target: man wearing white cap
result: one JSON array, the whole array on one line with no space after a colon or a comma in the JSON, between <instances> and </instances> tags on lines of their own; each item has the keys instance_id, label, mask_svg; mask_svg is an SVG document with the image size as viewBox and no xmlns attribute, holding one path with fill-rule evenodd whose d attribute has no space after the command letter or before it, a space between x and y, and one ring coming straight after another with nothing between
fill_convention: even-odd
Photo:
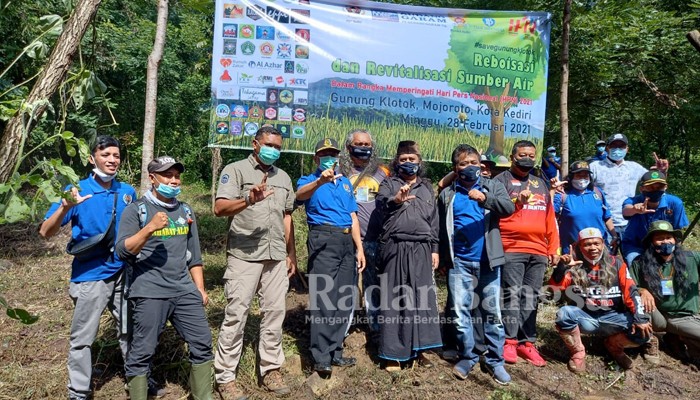
<instances>
[{"instance_id":1,"label":"man wearing white cap","mask_svg":"<svg viewBox=\"0 0 700 400\"><path fill-rule=\"evenodd\" d=\"M569 305L561 307L557 313L555 323L557 331L570 352L569 370L575 373L585 373L585 349L581 341L581 333L600 335L606 337L604 344L608 351L623 369L631 369L632 361L624 352L625 348L637 347L648 342L652 336L652 328L649 315L645 313L635 281L630 276L626 265L621 258L610 255L604 242L602 232L596 228L584 228L579 234L571 254L562 255L561 260L553 272L549 282L565 299Z\"/></svg>"}]
</instances>

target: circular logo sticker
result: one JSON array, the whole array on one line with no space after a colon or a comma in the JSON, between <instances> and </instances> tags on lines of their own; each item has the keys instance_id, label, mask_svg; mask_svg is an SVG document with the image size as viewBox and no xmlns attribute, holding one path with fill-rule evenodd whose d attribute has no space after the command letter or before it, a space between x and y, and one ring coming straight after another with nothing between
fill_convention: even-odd
<instances>
[{"instance_id":1,"label":"circular logo sticker","mask_svg":"<svg viewBox=\"0 0 700 400\"><path fill-rule=\"evenodd\" d=\"M292 91L285 89L280 91L279 95L279 99L282 103L287 104L291 103L293 100L293 95Z\"/></svg>"},{"instance_id":2,"label":"circular logo sticker","mask_svg":"<svg viewBox=\"0 0 700 400\"><path fill-rule=\"evenodd\" d=\"M229 131L228 124L229 123L221 121L223 122L217 122L217 128L216 126L217 133L222 134L228 134Z\"/></svg>"},{"instance_id":3,"label":"circular logo sticker","mask_svg":"<svg viewBox=\"0 0 700 400\"><path fill-rule=\"evenodd\" d=\"M270 56L273 54L274 50L274 46L269 42L265 42L260 45L260 50L262 55L265 56Z\"/></svg>"},{"instance_id":4,"label":"circular logo sticker","mask_svg":"<svg viewBox=\"0 0 700 400\"><path fill-rule=\"evenodd\" d=\"M254 136L257 132L259 128L258 129L258 124L253 122L249 122L245 124L245 135L248 136Z\"/></svg>"},{"instance_id":5,"label":"circular logo sticker","mask_svg":"<svg viewBox=\"0 0 700 400\"><path fill-rule=\"evenodd\" d=\"M216 114L219 118L223 118L228 117L230 110L229 106L225 104L219 104L216 109Z\"/></svg>"}]
</instances>

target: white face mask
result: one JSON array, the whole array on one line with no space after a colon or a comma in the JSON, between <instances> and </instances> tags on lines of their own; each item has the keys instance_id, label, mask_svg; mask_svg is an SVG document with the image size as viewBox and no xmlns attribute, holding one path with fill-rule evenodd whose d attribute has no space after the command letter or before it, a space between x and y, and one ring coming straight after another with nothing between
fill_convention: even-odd
<instances>
[{"instance_id":1,"label":"white face mask","mask_svg":"<svg viewBox=\"0 0 700 400\"><path fill-rule=\"evenodd\" d=\"M116 174L108 174L99 169L100 168L95 167L92 172L104 182L109 182L115 178Z\"/></svg>"},{"instance_id":2,"label":"white face mask","mask_svg":"<svg viewBox=\"0 0 700 400\"><path fill-rule=\"evenodd\" d=\"M590 179L573 179L571 183L574 188L578 190L583 190L587 188L590 183Z\"/></svg>"},{"instance_id":3,"label":"white face mask","mask_svg":"<svg viewBox=\"0 0 700 400\"><path fill-rule=\"evenodd\" d=\"M600 260L602 259L603 254L601 251L601 254L595 259L590 259L584 256L584 259L589 263L592 265L597 265Z\"/></svg>"}]
</instances>

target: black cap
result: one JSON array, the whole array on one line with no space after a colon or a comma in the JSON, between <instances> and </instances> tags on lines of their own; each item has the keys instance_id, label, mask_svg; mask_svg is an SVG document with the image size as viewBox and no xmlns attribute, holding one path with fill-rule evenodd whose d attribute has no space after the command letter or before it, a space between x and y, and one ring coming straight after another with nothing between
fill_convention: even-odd
<instances>
[{"instance_id":1,"label":"black cap","mask_svg":"<svg viewBox=\"0 0 700 400\"><path fill-rule=\"evenodd\" d=\"M645 186L650 185L656 183L662 183L666 184L667 183L666 179L666 175L662 172L657 170L650 170L643 175L641 179L641 186Z\"/></svg>"},{"instance_id":2,"label":"black cap","mask_svg":"<svg viewBox=\"0 0 700 400\"><path fill-rule=\"evenodd\" d=\"M606 145L606 141L602 140L598 140L595 145L598 146L602 145Z\"/></svg>"},{"instance_id":3,"label":"black cap","mask_svg":"<svg viewBox=\"0 0 700 400\"><path fill-rule=\"evenodd\" d=\"M628 143L628 139L625 135L620 133L618 133L611 135L607 140L607 145L608 145L615 141L622 141L626 146Z\"/></svg>"},{"instance_id":4,"label":"black cap","mask_svg":"<svg viewBox=\"0 0 700 400\"><path fill-rule=\"evenodd\" d=\"M570 174L573 174L583 171L590 173L591 173L590 167L588 162L584 161L577 161L571 164L570 171L569 169Z\"/></svg>"},{"instance_id":5,"label":"black cap","mask_svg":"<svg viewBox=\"0 0 700 400\"><path fill-rule=\"evenodd\" d=\"M336 150L336 151L340 152L339 146L337 141L335 139L329 138L324 138L317 142L317 143L315 147L315 153L319 153L317 152L328 149Z\"/></svg>"},{"instance_id":6,"label":"black cap","mask_svg":"<svg viewBox=\"0 0 700 400\"><path fill-rule=\"evenodd\" d=\"M184 165L173 158L168 156L161 156L151 161L148 165L148 172L151 173L163 172L173 167L175 167L180 173L184 172Z\"/></svg>"}]
</instances>

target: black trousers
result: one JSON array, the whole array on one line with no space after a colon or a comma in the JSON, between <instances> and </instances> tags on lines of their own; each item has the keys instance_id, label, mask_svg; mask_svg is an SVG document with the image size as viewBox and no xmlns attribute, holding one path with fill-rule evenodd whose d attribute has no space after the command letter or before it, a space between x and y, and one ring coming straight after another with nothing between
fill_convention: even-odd
<instances>
[{"instance_id":1,"label":"black trousers","mask_svg":"<svg viewBox=\"0 0 700 400\"><path fill-rule=\"evenodd\" d=\"M130 346L125 365L126 377L145 375L148 374L151 361L157 347L158 341L168 319L179 335L184 339L188 346L190 354L189 359L192 364L200 364L213 359L212 346L212 335L206 317L201 295L197 290L178 297L165 299L149 298L134 298L129 300L133 307L133 328Z\"/></svg>"},{"instance_id":2,"label":"black trousers","mask_svg":"<svg viewBox=\"0 0 700 400\"><path fill-rule=\"evenodd\" d=\"M357 295L357 291L355 283L357 274L354 245L351 234L338 231L315 229L311 228L309 232L307 243L308 251L310 311L310 349L315 363L326 363L330 364L332 359L342 357L344 335L349 322Z\"/></svg>"},{"instance_id":3,"label":"black trousers","mask_svg":"<svg viewBox=\"0 0 700 400\"><path fill-rule=\"evenodd\" d=\"M505 253L506 263L502 270L501 286L503 303L502 310L502 319L504 326L506 339L517 339L519 343L536 341L536 321L539 298L548 261L547 256L522 253Z\"/></svg>"}]
</instances>

